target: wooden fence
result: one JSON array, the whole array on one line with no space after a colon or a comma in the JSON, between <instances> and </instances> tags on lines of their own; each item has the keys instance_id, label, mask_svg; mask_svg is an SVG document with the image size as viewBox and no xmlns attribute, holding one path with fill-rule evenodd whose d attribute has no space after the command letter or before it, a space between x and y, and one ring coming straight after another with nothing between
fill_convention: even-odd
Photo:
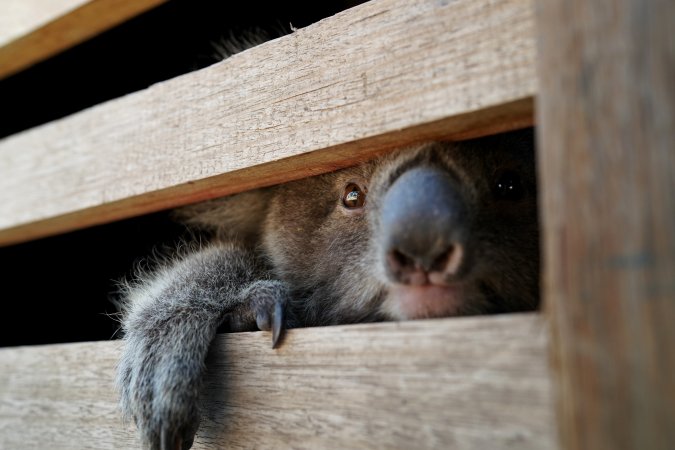
<instances>
[{"instance_id":1,"label":"wooden fence","mask_svg":"<svg viewBox=\"0 0 675 450\"><path fill-rule=\"evenodd\" d=\"M272 448L667 449L675 445L675 177L675 2L664 0L546 0L372 0L215 64L0 140L0 244L9 245L348 166L403 145L430 139L461 139L537 125L541 201L544 309L541 313L291 330L281 350L269 350L269 335L263 332L219 335L213 354L205 399L208 408L194 447ZM112 382L120 341L0 348L0 448L137 448L134 428L119 419ZM43 18L42 0L12 1L0 41L0 77L7 76L162 2L117 0L65 1ZM57 45L43 46L44 36L59 36Z\"/></svg>"}]
</instances>

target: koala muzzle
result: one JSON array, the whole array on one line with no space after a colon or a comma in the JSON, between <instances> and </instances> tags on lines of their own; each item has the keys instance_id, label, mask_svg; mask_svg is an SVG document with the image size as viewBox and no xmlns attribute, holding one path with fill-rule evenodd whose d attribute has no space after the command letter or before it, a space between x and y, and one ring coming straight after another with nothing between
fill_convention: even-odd
<instances>
[{"instance_id":1,"label":"koala muzzle","mask_svg":"<svg viewBox=\"0 0 675 450\"><path fill-rule=\"evenodd\" d=\"M384 245L384 260L388 277L394 282L409 285L443 285L449 283L458 272L464 259L466 237L468 233L468 214L466 204L462 197L458 182L449 172L433 167L422 166L410 169L397 178L384 196L380 218L380 224Z\"/></svg>"}]
</instances>

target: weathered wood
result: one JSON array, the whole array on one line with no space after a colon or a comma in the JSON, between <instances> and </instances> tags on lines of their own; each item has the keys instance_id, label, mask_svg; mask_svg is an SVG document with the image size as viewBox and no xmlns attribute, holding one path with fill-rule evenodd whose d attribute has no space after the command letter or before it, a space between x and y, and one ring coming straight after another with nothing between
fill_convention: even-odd
<instances>
[{"instance_id":1,"label":"weathered wood","mask_svg":"<svg viewBox=\"0 0 675 450\"><path fill-rule=\"evenodd\" d=\"M29 34L37 29L54 20L85 4L89 0L37 0L33 1L27 0L5 0L2 5L3 7L3 13L0 17L0 46L3 46L20 37Z\"/></svg>"},{"instance_id":2,"label":"weathered wood","mask_svg":"<svg viewBox=\"0 0 675 450\"><path fill-rule=\"evenodd\" d=\"M194 448L353 448L556 449L545 349L547 332L538 314L513 315L291 330L280 349L271 350L269 333L244 333L219 336L209 358L210 369L205 396L206 412ZM120 341L0 349L0 448L126 449L138 447L133 425L123 425L116 412L116 397L112 385L115 364L121 347Z\"/></svg>"},{"instance_id":3,"label":"weathered wood","mask_svg":"<svg viewBox=\"0 0 675 450\"><path fill-rule=\"evenodd\" d=\"M535 87L532 5L530 0L478 1L373 0L202 70L164 82L142 91L0 141L0 244L8 244L319 173L353 164L397 145L441 137L461 138L531 125Z\"/></svg>"},{"instance_id":4,"label":"weathered wood","mask_svg":"<svg viewBox=\"0 0 675 450\"><path fill-rule=\"evenodd\" d=\"M80 43L160 4L167 0L3 0L2 9L0 16L0 79L11 75L32 65Z\"/></svg>"},{"instance_id":5,"label":"weathered wood","mask_svg":"<svg viewBox=\"0 0 675 450\"><path fill-rule=\"evenodd\" d=\"M556 376L560 438L564 449L672 449L675 444L675 177L675 2L667 0L617 0L593 3L584 0L555 0L538 3L540 100L538 105L545 264L545 294L552 330L552 353Z\"/></svg>"}]
</instances>

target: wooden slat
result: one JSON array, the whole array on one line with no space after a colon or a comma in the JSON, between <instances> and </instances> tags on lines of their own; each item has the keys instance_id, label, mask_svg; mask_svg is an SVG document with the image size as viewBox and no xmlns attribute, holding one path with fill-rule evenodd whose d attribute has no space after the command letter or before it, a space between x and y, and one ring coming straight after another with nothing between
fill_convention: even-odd
<instances>
[{"instance_id":1,"label":"wooden slat","mask_svg":"<svg viewBox=\"0 0 675 450\"><path fill-rule=\"evenodd\" d=\"M561 442L566 449L675 449L675 50L675 2L668 0L617 0L593 3L583 0L554 0L538 3L540 101L538 107L540 129L539 158L541 165L546 300L550 314Z\"/></svg>"},{"instance_id":2,"label":"wooden slat","mask_svg":"<svg viewBox=\"0 0 675 450\"><path fill-rule=\"evenodd\" d=\"M160 4L167 0L3 0L0 18L0 80L80 43Z\"/></svg>"},{"instance_id":3,"label":"wooden slat","mask_svg":"<svg viewBox=\"0 0 675 450\"><path fill-rule=\"evenodd\" d=\"M0 141L0 244L12 243L305 176L353 164L392 147L444 136L460 138L531 125L535 87L532 9L531 0L461 0L450 2L431 0L374 0L207 68L153 86L148 89Z\"/></svg>"},{"instance_id":4,"label":"wooden slat","mask_svg":"<svg viewBox=\"0 0 675 450\"><path fill-rule=\"evenodd\" d=\"M209 358L210 369L205 396L206 412L194 448L386 448L521 449L556 449L545 349L547 331L537 314L511 315L291 330L280 349L271 350L269 332L220 335ZM123 426L117 414L112 380L121 342L103 342L0 349L0 448L101 449L138 448L133 425Z\"/></svg>"},{"instance_id":5,"label":"wooden slat","mask_svg":"<svg viewBox=\"0 0 675 450\"><path fill-rule=\"evenodd\" d=\"M3 9L3 13L0 17L0 46L4 46L8 43L41 27L53 20L64 15L86 3L89 0L51 0L47 1L39 0L32 1L28 0L4 0L2 4Z\"/></svg>"}]
</instances>

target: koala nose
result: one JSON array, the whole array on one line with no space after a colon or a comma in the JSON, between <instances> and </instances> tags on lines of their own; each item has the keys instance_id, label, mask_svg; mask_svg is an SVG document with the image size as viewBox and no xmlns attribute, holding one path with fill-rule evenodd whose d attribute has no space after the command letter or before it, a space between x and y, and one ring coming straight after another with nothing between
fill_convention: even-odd
<instances>
[{"instance_id":1,"label":"koala nose","mask_svg":"<svg viewBox=\"0 0 675 450\"><path fill-rule=\"evenodd\" d=\"M417 167L407 171L395 181L384 196L380 218L385 247L385 263L388 275L399 283L419 285L430 283L437 284L457 273L464 258L465 251L464 244L468 229L467 222L468 218L467 209L456 180L449 173L433 167Z\"/></svg>"}]
</instances>

